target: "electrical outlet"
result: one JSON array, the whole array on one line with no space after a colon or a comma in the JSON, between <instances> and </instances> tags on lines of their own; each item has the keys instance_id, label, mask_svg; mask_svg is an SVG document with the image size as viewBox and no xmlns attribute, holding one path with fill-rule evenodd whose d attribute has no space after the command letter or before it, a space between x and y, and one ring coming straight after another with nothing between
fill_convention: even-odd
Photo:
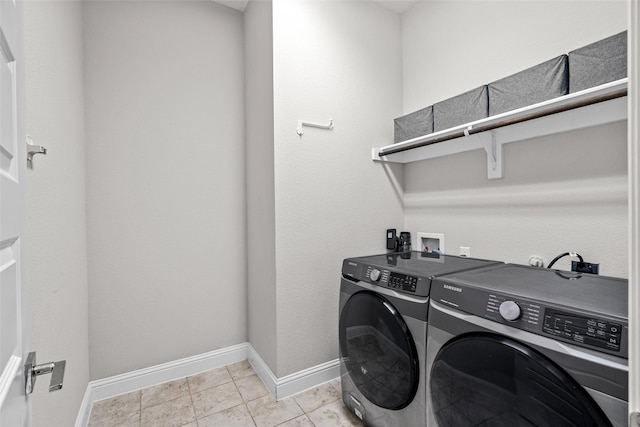
<instances>
[{"instance_id":1,"label":"electrical outlet","mask_svg":"<svg viewBox=\"0 0 640 427\"><path fill-rule=\"evenodd\" d=\"M544 266L544 262L542 258L538 256L534 255L532 255L531 257L530 255L528 262L530 266L535 267L542 267Z\"/></svg>"},{"instance_id":2,"label":"electrical outlet","mask_svg":"<svg viewBox=\"0 0 640 427\"><path fill-rule=\"evenodd\" d=\"M471 249L470 247L460 246L459 251L459 255L465 257L471 257Z\"/></svg>"},{"instance_id":3,"label":"electrical outlet","mask_svg":"<svg viewBox=\"0 0 640 427\"><path fill-rule=\"evenodd\" d=\"M599 264L591 263L588 262L572 261L571 271L586 273L595 274L599 274Z\"/></svg>"}]
</instances>

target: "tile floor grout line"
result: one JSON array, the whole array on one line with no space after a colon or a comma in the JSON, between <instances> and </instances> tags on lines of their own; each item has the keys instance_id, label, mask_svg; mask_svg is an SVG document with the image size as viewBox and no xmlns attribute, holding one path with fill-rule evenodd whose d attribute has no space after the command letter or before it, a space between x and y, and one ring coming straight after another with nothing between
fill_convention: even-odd
<instances>
[{"instance_id":1,"label":"tile floor grout line","mask_svg":"<svg viewBox=\"0 0 640 427\"><path fill-rule=\"evenodd\" d=\"M141 389L137 391L139 395L138 394L139 413L138 422L139 426L142 426L142 389Z\"/></svg>"},{"instance_id":2,"label":"tile floor grout line","mask_svg":"<svg viewBox=\"0 0 640 427\"><path fill-rule=\"evenodd\" d=\"M195 409L195 405L191 388L191 385L188 378L188 375L185 379L187 386L188 391L194 415L194 422L196 423L196 427L198 427L199 423L198 422L198 417Z\"/></svg>"},{"instance_id":3,"label":"tile floor grout line","mask_svg":"<svg viewBox=\"0 0 640 427\"><path fill-rule=\"evenodd\" d=\"M255 420L253 415L249 409L248 404L249 402L245 400L244 396L242 394L239 389L237 384L236 381L231 374L227 368L227 372L228 372L235 387L238 392L238 393L242 399L242 404L247 408L247 412L248 412L255 427L257 424ZM258 399L253 399L256 400Z\"/></svg>"}]
</instances>

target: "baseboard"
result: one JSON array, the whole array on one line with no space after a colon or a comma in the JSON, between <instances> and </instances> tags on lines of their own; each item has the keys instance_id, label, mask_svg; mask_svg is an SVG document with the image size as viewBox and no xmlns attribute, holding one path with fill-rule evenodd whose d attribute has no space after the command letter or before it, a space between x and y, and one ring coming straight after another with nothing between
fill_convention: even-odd
<instances>
[{"instance_id":1,"label":"baseboard","mask_svg":"<svg viewBox=\"0 0 640 427\"><path fill-rule=\"evenodd\" d=\"M91 383L89 383L85 392L76 420L74 427L84 427L88 425L89 421L90 414L93 401L94 401L91 396Z\"/></svg>"},{"instance_id":2,"label":"baseboard","mask_svg":"<svg viewBox=\"0 0 640 427\"><path fill-rule=\"evenodd\" d=\"M249 344L248 353L248 361L260 377L269 391L279 400L336 378L340 376L339 360L335 359L331 361L279 378L276 377L265 362L261 358L254 348Z\"/></svg>"},{"instance_id":3,"label":"baseboard","mask_svg":"<svg viewBox=\"0 0 640 427\"><path fill-rule=\"evenodd\" d=\"M177 379L196 374L203 371L214 369L247 359L249 343L243 343L214 351L127 373L89 382L76 422L75 427L85 427L88 423L92 403L97 401Z\"/></svg>"},{"instance_id":4,"label":"baseboard","mask_svg":"<svg viewBox=\"0 0 640 427\"><path fill-rule=\"evenodd\" d=\"M340 376L338 359L321 364L283 377L277 378L255 350L248 342L195 356L99 380L89 382L76 420L75 427L87 427L92 404L97 401L169 381L196 374L203 371L214 369L244 360L248 360L267 388L278 400L331 380Z\"/></svg>"},{"instance_id":5,"label":"baseboard","mask_svg":"<svg viewBox=\"0 0 640 427\"><path fill-rule=\"evenodd\" d=\"M256 372L272 395L277 398L277 390L278 380L277 378L268 366L250 344L248 344L248 352L247 359L248 361Z\"/></svg>"},{"instance_id":6,"label":"baseboard","mask_svg":"<svg viewBox=\"0 0 640 427\"><path fill-rule=\"evenodd\" d=\"M278 379L276 398L281 399L308 389L332 380L340 376L339 358L289 375Z\"/></svg>"}]
</instances>

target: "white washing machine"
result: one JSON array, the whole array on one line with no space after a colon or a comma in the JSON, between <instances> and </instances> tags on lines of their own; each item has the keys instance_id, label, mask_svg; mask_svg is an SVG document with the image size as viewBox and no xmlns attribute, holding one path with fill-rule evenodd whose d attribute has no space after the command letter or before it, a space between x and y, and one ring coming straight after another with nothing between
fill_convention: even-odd
<instances>
[{"instance_id":1,"label":"white washing machine","mask_svg":"<svg viewBox=\"0 0 640 427\"><path fill-rule=\"evenodd\" d=\"M417 252L406 252L347 259L343 262L340 297L339 337L340 343L340 361L343 401L368 426L395 426L420 427L426 425L426 400L425 373L427 325L430 287L432 279L441 274L487 266L495 262L476 259Z\"/></svg>"},{"instance_id":2,"label":"white washing machine","mask_svg":"<svg viewBox=\"0 0 640 427\"><path fill-rule=\"evenodd\" d=\"M494 427L543 426L553 427L576 426L588 427L627 426L628 363L627 280L505 264L482 269L439 277L432 284L428 332L427 378L428 384L428 427L443 427L490 426Z\"/></svg>"}]
</instances>

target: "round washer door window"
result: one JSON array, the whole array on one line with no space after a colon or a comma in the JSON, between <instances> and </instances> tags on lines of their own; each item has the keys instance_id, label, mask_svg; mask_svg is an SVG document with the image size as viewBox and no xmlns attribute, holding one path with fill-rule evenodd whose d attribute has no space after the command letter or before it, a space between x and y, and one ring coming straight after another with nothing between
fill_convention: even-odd
<instances>
[{"instance_id":1,"label":"round washer door window","mask_svg":"<svg viewBox=\"0 0 640 427\"><path fill-rule=\"evenodd\" d=\"M415 395L419 380L419 366L415 344L408 328L402 317L388 300L378 294L366 291L353 294L347 301L340 316L339 333L341 359L356 387L369 401L382 408L397 410L409 406Z\"/></svg>"},{"instance_id":2,"label":"round washer door window","mask_svg":"<svg viewBox=\"0 0 640 427\"><path fill-rule=\"evenodd\" d=\"M560 427L568 426L597 427L612 426L588 393L567 373L536 350L503 336L483 333L475 333L461 336L444 345L437 354L431 370L430 391L432 408L439 426L476 426L515 427L519 426Z\"/></svg>"}]
</instances>

